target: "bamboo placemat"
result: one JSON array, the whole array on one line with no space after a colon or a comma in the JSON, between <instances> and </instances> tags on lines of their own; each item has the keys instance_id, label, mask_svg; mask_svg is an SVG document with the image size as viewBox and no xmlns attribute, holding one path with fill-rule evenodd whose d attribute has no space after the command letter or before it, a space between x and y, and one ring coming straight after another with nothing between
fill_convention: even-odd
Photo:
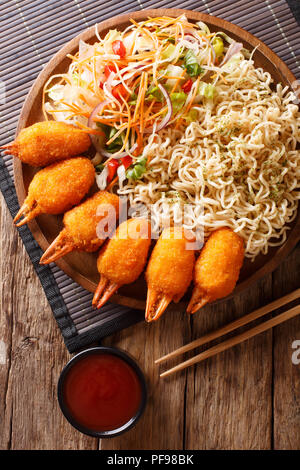
<instances>
[{"instance_id":1,"label":"bamboo placemat","mask_svg":"<svg viewBox=\"0 0 300 470\"><path fill-rule=\"evenodd\" d=\"M0 2L0 42L1 46L0 65L0 141L2 146L13 139L20 111L27 92L40 71L52 56L69 40L85 29L112 16L135 10L164 7L169 8L181 8L205 12L223 18L240 26L257 36L282 58L297 78L300 78L300 28L285 0L257 0L243 1L222 0L152 1L130 0L115 2L111 1L81 0L13 0ZM47 266L38 265L42 252L26 226L20 228L19 232L46 294L69 351L73 352L116 331L126 327L143 319L144 313L112 304L102 308L100 312L91 308L92 295L74 282L54 264ZM18 203L13 182L12 160L11 156L4 156L0 161L0 186L12 216L18 211ZM297 1L289 0L291 6L297 15Z\"/></svg>"}]
</instances>

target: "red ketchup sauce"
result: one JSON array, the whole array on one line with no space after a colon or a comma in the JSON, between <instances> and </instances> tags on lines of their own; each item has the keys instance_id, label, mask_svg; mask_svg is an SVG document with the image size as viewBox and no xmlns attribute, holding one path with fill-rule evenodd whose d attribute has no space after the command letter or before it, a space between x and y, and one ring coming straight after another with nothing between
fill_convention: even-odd
<instances>
[{"instance_id":1,"label":"red ketchup sauce","mask_svg":"<svg viewBox=\"0 0 300 470\"><path fill-rule=\"evenodd\" d=\"M83 358L73 365L68 372L65 378L63 392L65 403L71 415L79 424L94 431L107 431L116 429L125 424L136 414L141 403L142 393L141 385L138 377L133 368L122 359L116 356L109 354L94 354Z\"/></svg>"}]
</instances>

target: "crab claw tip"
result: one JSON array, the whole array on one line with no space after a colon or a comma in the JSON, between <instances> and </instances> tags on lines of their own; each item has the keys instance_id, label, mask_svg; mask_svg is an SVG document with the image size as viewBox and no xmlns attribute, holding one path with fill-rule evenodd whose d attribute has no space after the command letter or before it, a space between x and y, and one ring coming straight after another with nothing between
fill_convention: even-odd
<instances>
[{"instance_id":1,"label":"crab claw tip","mask_svg":"<svg viewBox=\"0 0 300 470\"><path fill-rule=\"evenodd\" d=\"M145 321L149 322L157 320L162 315L172 299L171 297L164 294L156 291L150 288L148 290L146 307L145 316Z\"/></svg>"}]
</instances>

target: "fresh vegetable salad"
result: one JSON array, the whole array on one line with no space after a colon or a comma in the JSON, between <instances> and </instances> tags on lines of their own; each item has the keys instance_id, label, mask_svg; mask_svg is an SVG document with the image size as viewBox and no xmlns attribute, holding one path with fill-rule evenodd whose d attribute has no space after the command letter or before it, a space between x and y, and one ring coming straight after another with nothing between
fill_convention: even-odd
<instances>
[{"instance_id":1,"label":"fresh vegetable salad","mask_svg":"<svg viewBox=\"0 0 300 470\"><path fill-rule=\"evenodd\" d=\"M240 52L243 46L229 38L224 32L211 32L203 21L193 25L183 15L177 18L159 17L136 23L132 18L131 23L124 31L110 30L102 40L99 35L96 27L97 42L90 44L80 41L78 53L67 56L72 60L67 73L52 76L45 85L43 97L43 109L46 120L50 118L72 124L89 133L96 152L93 162L97 171L97 183L100 189L110 188L117 183L121 186L124 180L139 180L151 165L148 157L142 157L143 149L150 135L157 133L167 126L177 129L196 121L198 115L195 107L202 99L213 100L216 90L215 84L222 76L222 68L232 57Z\"/></svg>"}]
</instances>

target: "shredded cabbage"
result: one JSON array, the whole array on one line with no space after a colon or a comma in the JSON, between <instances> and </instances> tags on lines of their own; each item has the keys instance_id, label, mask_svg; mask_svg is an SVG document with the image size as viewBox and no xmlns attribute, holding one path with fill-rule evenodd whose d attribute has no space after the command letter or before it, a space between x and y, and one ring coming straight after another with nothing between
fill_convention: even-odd
<instances>
[{"instance_id":1,"label":"shredded cabbage","mask_svg":"<svg viewBox=\"0 0 300 470\"><path fill-rule=\"evenodd\" d=\"M198 92L200 95L205 97L209 99L213 99L216 92L216 89L214 85L201 81L200 80L199 85Z\"/></svg>"},{"instance_id":2,"label":"shredded cabbage","mask_svg":"<svg viewBox=\"0 0 300 470\"><path fill-rule=\"evenodd\" d=\"M173 110L173 114L175 114L180 110L181 110L186 101L187 95L183 92L179 92L175 93L171 93L170 96L172 104Z\"/></svg>"},{"instance_id":3,"label":"shredded cabbage","mask_svg":"<svg viewBox=\"0 0 300 470\"><path fill-rule=\"evenodd\" d=\"M54 101L62 100L61 99L63 98L65 86L64 85L54 84L48 92L48 97Z\"/></svg>"}]
</instances>

